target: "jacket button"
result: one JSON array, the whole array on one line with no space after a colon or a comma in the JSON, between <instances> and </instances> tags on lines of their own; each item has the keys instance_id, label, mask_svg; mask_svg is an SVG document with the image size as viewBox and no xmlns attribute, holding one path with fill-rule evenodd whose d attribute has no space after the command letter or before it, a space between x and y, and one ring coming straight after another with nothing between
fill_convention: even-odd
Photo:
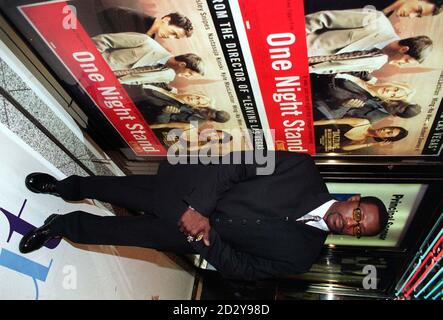
<instances>
[{"instance_id":1,"label":"jacket button","mask_svg":"<svg viewBox=\"0 0 443 320\"><path fill-rule=\"evenodd\" d=\"M247 223L247 220L246 219L242 219L241 223L244 225L248 224Z\"/></svg>"},{"instance_id":2,"label":"jacket button","mask_svg":"<svg viewBox=\"0 0 443 320\"><path fill-rule=\"evenodd\" d=\"M231 219L229 219L228 222L230 224L232 224L233 220Z\"/></svg>"},{"instance_id":3,"label":"jacket button","mask_svg":"<svg viewBox=\"0 0 443 320\"><path fill-rule=\"evenodd\" d=\"M258 218L256 221L257 224L260 224L261 222L260 218L259 220Z\"/></svg>"},{"instance_id":4,"label":"jacket button","mask_svg":"<svg viewBox=\"0 0 443 320\"><path fill-rule=\"evenodd\" d=\"M289 221L289 217L285 216L287 217L284 217L284 221L287 222Z\"/></svg>"},{"instance_id":5,"label":"jacket button","mask_svg":"<svg viewBox=\"0 0 443 320\"><path fill-rule=\"evenodd\" d=\"M219 223L220 221L219 217L218 219L217 217L215 220L216 223Z\"/></svg>"}]
</instances>

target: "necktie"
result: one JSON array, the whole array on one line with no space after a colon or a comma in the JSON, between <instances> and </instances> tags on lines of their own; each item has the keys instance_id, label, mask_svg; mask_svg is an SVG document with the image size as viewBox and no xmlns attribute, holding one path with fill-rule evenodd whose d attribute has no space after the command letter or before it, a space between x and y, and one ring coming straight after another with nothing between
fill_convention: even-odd
<instances>
[{"instance_id":1,"label":"necktie","mask_svg":"<svg viewBox=\"0 0 443 320\"><path fill-rule=\"evenodd\" d=\"M319 216L313 215L310 215L308 214L296 220L299 222L305 223L305 224L309 222L315 221L316 222L320 221L323 219Z\"/></svg>"},{"instance_id":2,"label":"necktie","mask_svg":"<svg viewBox=\"0 0 443 320\"><path fill-rule=\"evenodd\" d=\"M148 66L133 68L134 69L120 70L114 71L114 74L118 77L122 77L122 76L139 74L148 72L157 71L162 71L167 69L169 68L163 65L156 65L154 66Z\"/></svg>"},{"instance_id":3,"label":"necktie","mask_svg":"<svg viewBox=\"0 0 443 320\"><path fill-rule=\"evenodd\" d=\"M374 48L376 49L358 51L354 51L345 53L329 55L308 57L309 65L313 65L318 63L327 62L347 60L354 59L358 58L371 57L382 54L382 50Z\"/></svg>"}]
</instances>

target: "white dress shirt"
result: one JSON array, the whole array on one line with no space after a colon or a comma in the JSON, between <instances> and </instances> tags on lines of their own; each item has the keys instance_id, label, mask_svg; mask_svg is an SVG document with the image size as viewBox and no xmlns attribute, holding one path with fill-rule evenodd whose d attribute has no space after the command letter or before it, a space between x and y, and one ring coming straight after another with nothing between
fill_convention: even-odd
<instances>
[{"instance_id":1,"label":"white dress shirt","mask_svg":"<svg viewBox=\"0 0 443 320\"><path fill-rule=\"evenodd\" d=\"M317 216L321 218L319 221L310 221L305 224L315 227L324 231L328 232L330 231L326 223L323 219L325 215L331 206L336 202L338 201L334 200L330 200L317 208L313 210L304 216L296 220L298 221L302 221L302 220L310 218L314 216Z\"/></svg>"}]
</instances>

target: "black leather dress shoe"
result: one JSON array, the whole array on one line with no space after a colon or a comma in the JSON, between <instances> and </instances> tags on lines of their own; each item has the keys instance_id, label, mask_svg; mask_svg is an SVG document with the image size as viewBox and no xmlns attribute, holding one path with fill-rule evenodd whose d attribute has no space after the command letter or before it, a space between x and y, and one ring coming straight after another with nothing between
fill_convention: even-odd
<instances>
[{"instance_id":1,"label":"black leather dress shoe","mask_svg":"<svg viewBox=\"0 0 443 320\"><path fill-rule=\"evenodd\" d=\"M50 195L60 196L60 194L56 191L56 187L57 179L50 175L45 173L40 173L36 172L38 173L33 173L28 175L25 180L26 187L31 191L35 193L52 194Z\"/></svg>"},{"instance_id":2,"label":"black leather dress shoe","mask_svg":"<svg viewBox=\"0 0 443 320\"><path fill-rule=\"evenodd\" d=\"M44 246L48 241L56 237L51 232L51 226L54 221L60 216L56 214L53 214L46 219L44 225L34 230L29 232L25 235L23 237L19 245L19 249L21 253L29 253L33 251L37 250Z\"/></svg>"}]
</instances>

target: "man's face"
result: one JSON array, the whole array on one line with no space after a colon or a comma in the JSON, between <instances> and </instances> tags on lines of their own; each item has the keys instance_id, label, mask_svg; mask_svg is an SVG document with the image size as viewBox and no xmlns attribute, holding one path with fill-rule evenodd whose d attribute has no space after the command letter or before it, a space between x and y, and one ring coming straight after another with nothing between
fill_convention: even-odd
<instances>
[{"instance_id":1,"label":"man's face","mask_svg":"<svg viewBox=\"0 0 443 320\"><path fill-rule=\"evenodd\" d=\"M403 53L399 52L393 57L391 59L389 63L398 67L402 68L402 67L418 65L419 63L417 60L406 53Z\"/></svg>"},{"instance_id":2,"label":"man's face","mask_svg":"<svg viewBox=\"0 0 443 320\"><path fill-rule=\"evenodd\" d=\"M196 76L198 73L186 67L180 67L177 71L177 73L176 73L178 77L186 78L188 79Z\"/></svg>"},{"instance_id":3,"label":"man's face","mask_svg":"<svg viewBox=\"0 0 443 320\"><path fill-rule=\"evenodd\" d=\"M414 0L407 0L402 3L396 10L395 14L400 17L406 17L413 18L418 17L429 16L433 15L433 12L435 8L435 5L426 1Z\"/></svg>"},{"instance_id":4,"label":"man's face","mask_svg":"<svg viewBox=\"0 0 443 320\"><path fill-rule=\"evenodd\" d=\"M179 27L172 24L170 24L170 18L168 17L163 17L156 33L157 36L164 39L180 39L186 37L186 34L184 29Z\"/></svg>"},{"instance_id":5,"label":"man's face","mask_svg":"<svg viewBox=\"0 0 443 320\"><path fill-rule=\"evenodd\" d=\"M198 107L199 113L199 114L203 116L207 119L210 120L214 120L216 116L216 110L208 107L200 107L199 109Z\"/></svg>"},{"instance_id":6,"label":"man's face","mask_svg":"<svg viewBox=\"0 0 443 320\"><path fill-rule=\"evenodd\" d=\"M395 104L387 104L385 107L386 111L390 114L396 116L397 116L400 114L402 114L407 110L408 106L407 104L393 105Z\"/></svg>"},{"instance_id":7,"label":"man's face","mask_svg":"<svg viewBox=\"0 0 443 320\"><path fill-rule=\"evenodd\" d=\"M378 207L372 204L360 203L355 196L347 201L336 203L334 210L326 216L325 221L332 233L354 236L357 236L358 230L359 228L361 236L372 235L379 232L379 222ZM355 218L358 218L352 213L359 207L361 219L358 223Z\"/></svg>"}]
</instances>

